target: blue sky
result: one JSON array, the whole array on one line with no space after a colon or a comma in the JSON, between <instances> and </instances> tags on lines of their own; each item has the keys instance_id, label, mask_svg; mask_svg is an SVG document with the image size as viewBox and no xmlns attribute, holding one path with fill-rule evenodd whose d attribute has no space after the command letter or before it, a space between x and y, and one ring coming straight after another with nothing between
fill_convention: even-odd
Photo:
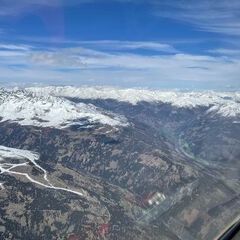
<instances>
[{"instance_id":1,"label":"blue sky","mask_svg":"<svg viewBox=\"0 0 240 240\"><path fill-rule=\"evenodd\" d=\"M212 89L234 90L240 88L240 2L236 0L205 0L199 1L185 0L63 0L0 0L0 85L30 85L34 84L53 85L109 85L125 87Z\"/></svg>"}]
</instances>

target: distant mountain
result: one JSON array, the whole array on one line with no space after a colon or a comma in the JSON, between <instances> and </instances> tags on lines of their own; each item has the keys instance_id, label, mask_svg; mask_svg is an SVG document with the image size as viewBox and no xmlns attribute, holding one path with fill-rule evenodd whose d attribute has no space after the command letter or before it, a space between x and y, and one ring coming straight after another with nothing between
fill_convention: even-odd
<instances>
[{"instance_id":1,"label":"distant mountain","mask_svg":"<svg viewBox=\"0 0 240 240\"><path fill-rule=\"evenodd\" d=\"M28 91L36 93L42 95L49 95L85 99L115 99L113 100L128 102L135 105L140 102L158 102L169 103L174 106L178 107L189 108L194 108L202 106L208 107L210 112L218 113L224 116L229 116L233 117L238 115L240 115L240 92L216 92L212 91L192 92L170 91L135 89L101 88L103 87L84 87L80 88L65 86L67 87L44 87L40 88L36 87L32 88L27 88Z\"/></svg>"}]
</instances>

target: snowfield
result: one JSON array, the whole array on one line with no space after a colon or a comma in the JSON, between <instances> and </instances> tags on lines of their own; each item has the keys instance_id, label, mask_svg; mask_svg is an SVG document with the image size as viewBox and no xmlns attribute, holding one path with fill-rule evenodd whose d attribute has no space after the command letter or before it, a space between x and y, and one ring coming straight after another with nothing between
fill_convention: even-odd
<instances>
[{"instance_id":1,"label":"snowfield","mask_svg":"<svg viewBox=\"0 0 240 240\"><path fill-rule=\"evenodd\" d=\"M224 117L231 117L236 118L240 116L240 92L215 92L211 91L195 92L165 91L158 91L139 89L124 89L96 87L82 87L80 88L67 86L65 87L36 87L21 89L0 89L0 121L3 122L5 121L16 122L22 125L30 125L42 127L66 128L73 125L78 125L82 127L90 127L95 124L100 124L112 126L128 126L128 122L125 117L98 108L92 104L80 103L75 103L65 98L94 99L112 99L127 102L134 105L141 101L152 102L167 103L172 105L177 108L196 108L202 106L207 108L206 114L218 114Z\"/></svg>"},{"instance_id":2,"label":"snowfield","mask_svg":"<svg viewBox=\"0 0 240 240\"><path fill-rule=\"evenodd\" d=\"M31 161L32 162L39 159L39 155L38 154L27 150L23 150L14 148L11 148L3 146L0 145L0 162L1 162L6 159L9 159L13 158L21 160L27 159Z\"/></svg>"},{"instance_id":3,"label":"snowfield","mask_svg":"<svg viewBox=\"0 0 240 240\"><path fill-rule=\"evenodd\" d=\"M95 107L94 105L81 103L76 104L63 98L48 95L38 96L36 94L28 92L24 90L15 90L7 91L3 89L0 92L0 113L1 121L8 121L17 122L22 125L34 125L34 126L62 128L78 124L80 125L85 123L87 121L94 124L99 123L106 125L115 126L126 126L127 122L125 118L108 112L103 111Z\"/></svg>"},{"instance_id":4,"label":"snowfield","mask_svg":"<svg viewBox=\"0 0 240 240\"><path fill-rule=\"evenodd\" d=\"M192 92L170 91L153 90L139 89L124 89L105 87L80 87L80 88L68 86L60 87L48 86L50 87L39 87L27 88L28 92L33 92L37 94L43 96L47 96L45 95L68 97L84 99L113 99L119 101L123 101L128 102L134 105L141 101L152 102L160 102L172 104L174 106L180 108L195 108L200 106L204 106L209 108L208 113L215 113L220 114L225 117L235 117L240 115L240 92L218 92L212 91Z\"/></svg>"}]
</instances>

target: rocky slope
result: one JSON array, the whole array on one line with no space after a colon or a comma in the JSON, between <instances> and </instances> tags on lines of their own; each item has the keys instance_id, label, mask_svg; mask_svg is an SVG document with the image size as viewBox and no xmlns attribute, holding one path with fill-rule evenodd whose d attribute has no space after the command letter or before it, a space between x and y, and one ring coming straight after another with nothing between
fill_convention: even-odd
<instances>
[{"instance_id":1,"label":"rocky slope","mask_svg":"<svg viewBox=\"0 0 240 240\"><path fill-rule=\"evenodd\" d=\"M0 236L6 239L158 239L203 239L211 239L216 236L224 225L239 214L239 179L240 134L238 93L206 93L154 92L147 90L131 90L63 87L50 87L48 88L31 88L23 90L2 90L0 97L1 118L0 127L0 201L1 211ZM38 156L37 160L32 161L27 158L32 153ZM19 159L19 153L29 153Z\"/></svg>"}]
</instances>

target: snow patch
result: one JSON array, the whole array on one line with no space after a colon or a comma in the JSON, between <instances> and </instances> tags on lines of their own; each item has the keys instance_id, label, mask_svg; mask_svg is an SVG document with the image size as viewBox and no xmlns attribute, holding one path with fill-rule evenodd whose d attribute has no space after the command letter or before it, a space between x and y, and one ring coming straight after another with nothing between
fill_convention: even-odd
<instances>
[{"instance_id":1,"label":"snow patch","mask_svg":"<svg viewBox=\"0 0 240 240\"><path fill-rule=\"evenodd\" d=\"M0 175L3 174L16 175L21 176L26 178L31 182L42 187L66 192L75 194L82 197L86 197L87 199L88 193L84 190L78 191L70 189L71 188L66 188L54 186L49 180L47 171L43 168L35 161L39 159L39 154L26 150L24 150L2 146L0 144ZM41 170L43 174L43 178L44 182L40 181L41 180L36 180L28 174L20 171L14 170L18 167L24 167L29 166L30 161L36 168L37 168ZM24 160L24 162L14 164L7 161L10 159L13 159ZM0 183L0 186L3 191L4 188L4 183Z\"/></svg>"},{"instance_id":2,"label":"snow patch","mask_svg":"<svg viewBox=\"0 0 240 240\"><path fill-rule=\"evenodd\" d=\"M4 147L6 146L0 146L0 162L7 159L13 159L25 160L27 159L32 162L39 159L39 154L26 150L22 150L14 148Z\"/></svg>"}]
</instances>

